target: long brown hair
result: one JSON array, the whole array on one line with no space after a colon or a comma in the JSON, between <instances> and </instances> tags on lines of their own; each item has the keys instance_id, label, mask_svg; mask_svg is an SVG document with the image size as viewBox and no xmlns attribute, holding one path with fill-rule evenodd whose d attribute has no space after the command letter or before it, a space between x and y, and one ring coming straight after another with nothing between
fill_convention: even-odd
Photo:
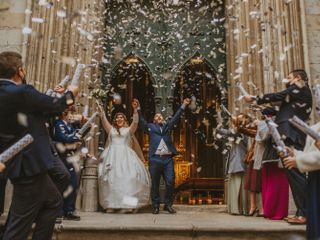
<instances>
[{"instance_id":1,"label":"long brown hair","mask_svg":"<svg viewBox=\"0 0 320 240\"><path fill-rule=\"evenodd\" d=\"M117 113L116 113L113 119L112 124L113 126L117 131L120 136L120 130L116 122L116 118L120 115L122 115L124 119L125 123L124 127L126 125L128 125L128 121L126 115L124 113L120 112L119 112Z\"/></svg>"}]
</instances>

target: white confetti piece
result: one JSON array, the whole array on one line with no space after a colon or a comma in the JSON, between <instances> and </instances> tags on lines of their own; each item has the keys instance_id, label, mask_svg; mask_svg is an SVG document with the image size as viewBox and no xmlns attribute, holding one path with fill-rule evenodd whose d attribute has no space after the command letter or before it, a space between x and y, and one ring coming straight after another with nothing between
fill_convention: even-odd
<instances>
[{"instance_id":1,"label":"white confetti piece","mask_svg":"<svg viewBox=\"0 0 320 240\"><path fill-rule=\"evenodd\" d=\"M66 11L62 10L58 10L57 12L57 16L61 18L65 18L66 16Z\"/></svg>"},{"instance_id":2,"label":"white confetti piece","mask_svg":"<svg viewBox=\"0 0 320 240\"><path fill-rule=\"evenodd\" d=\"M85 148L85 147L81 149L81 153L84 154L88 154L89 152L88 148Z\"/></svg>"},{"instance_id":3,"label":"white confetti piece","mask_svg":"<svg viewBox=\"0 0 320 240\"><path fill-rule=\"evenodd\" d=\"M67 198L73 191L73 188L70 184L65 191L63 193L63 198Z\"/></svg>"},{"instance_id":4,"label":"white confetti piece","mask_svg":"<svg viewBox=\"0 0 320 240\"><path fill-rule=\"evenodd\" d=\"M22 30L22 33L25 34L31 34L32 33L32 29L28 27L24 27Z\"/></svg>"},{"instance_id":5,"label":"white confetti piece","mask_svg":"<svg viewBox=\"0 0 320 240\"><path fill-rule=\"evenodd\" d=\"M23 126L26 127L28 126L28 120L27 115L22 113L18 113L17 116L18 123Z\"/></svg>"},{"instance_id":6,"label":"white confetti piece","mask_svg":"<svg viewBox=\"0 0 320 240\"><path fill-rule=\"evenodd\" d=\"M46 0L39 0L38 5L41 6L47 6L48 5L48 1Z\"/></svg>"},{"instance_id":7,"label":"white confetti piece","mask_svg":"<svg viewBox=\"0 0 320 240\"><path fill-rule=\"evenodd\" d=\"M33 17L31 20L32 22L37 23L44 23L44 19L42 18Z\"/></svg>"},{"instance_id":8,"label":"white confetti piece","mask_svg":"<svg viewBox=\"0 0 320 240\"><path fill-rule=\"evenodd\" d=\"M76 59L72 57L64 56L61 57L61 62L69 65L74 66L76 65Z\"/></svg>"},{"instance_id":9,"label":"white confetti piece","mask_svg":"<svg viewBox=\"0 0 320 240\"><path fill-rule=\"evenodd\" d=\"M32 11L29 9L25 9L25 14L28 15L32 14Z\"/></svg>"}]
</instances>

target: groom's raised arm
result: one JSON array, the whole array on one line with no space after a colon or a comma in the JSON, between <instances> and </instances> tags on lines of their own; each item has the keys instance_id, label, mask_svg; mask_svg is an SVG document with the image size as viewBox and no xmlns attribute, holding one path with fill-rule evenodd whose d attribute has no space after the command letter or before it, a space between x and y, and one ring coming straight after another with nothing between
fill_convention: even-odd
<instances>
[{"instance_id":1,"label":"groom's raised arm","mask_svg":"<svg viewBox=\"0 0 320 240\"><path fill-rule=\"evenodd\" d=\"M171 129L173 126L179 119L182 113L183 113L187 106L188 105L190 104L190 100L191 99L187 98L185 99L184 99L183 103L180 107L176 112L173 117L169 120L168 124L168 128Z\"/></svg>"},{"instance_id":2,"label":"groom's raised arm","mask_svg":"<svg viewBox=\"0 0 320 240\"><path fill-rule=\"evenodd\" d=\"M140 108L138 108L139 121L139 125L143 130L144 132L148 132L149 130L148 124L146 120L144 118Z\"/></svg>"}]
</instances>

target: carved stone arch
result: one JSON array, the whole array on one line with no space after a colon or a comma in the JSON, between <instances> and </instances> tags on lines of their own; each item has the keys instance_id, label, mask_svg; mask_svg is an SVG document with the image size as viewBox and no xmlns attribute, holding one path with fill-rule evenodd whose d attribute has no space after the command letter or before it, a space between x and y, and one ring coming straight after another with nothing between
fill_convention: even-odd
<instances>
[{"instance_id":1,"label":"carved stone arch","mask_svg":"<svg viewBox=\"0 0 320 240\"><path fill-rule=\"evenodd\" d=\"M187 162L191 165L189 178L223 178L223 157L221 153L221 143L214 141L213 132L217 125L217 112L216 110L221 103L221 91L222 87L220 83L218 73L209 60L202 56L200 52L196 51L193 55L182 64L176 76L174 93L175 103L174 110L177 110L182 100L187 97L191 97L193 101L190 107L194 109L186 111L174 135L175 142L179 142L179 147L183 161ZM183 130L179 132L182 128Z\"/></svg>"},{"instance_id":2,"label":"carved stone arch","mask_svg":"<svg viewBox=\"0 0 320 240\"><path fill-rule=\"evenodd\" d=\"M154 100L155 92L153 87L154 79L150 70L146 63L142 59L142 58L133 53L130 53L115 65L111 72L110 79L110 83L113 87L113 91L121 96L122 101L121 104L115 104L112 98L108 100L111 107L112 104L111 119L118 112L124 112L129 120L132 115L132 108L131 103L133 98L137 98L140 102L142 111L147 121L152 121L155 111L155 104ZM142 131L138 130L136 134L138 139L141 146L145 146L148 141L146 138L147 136L143 135Z\"/></svg>"}]
</instances>

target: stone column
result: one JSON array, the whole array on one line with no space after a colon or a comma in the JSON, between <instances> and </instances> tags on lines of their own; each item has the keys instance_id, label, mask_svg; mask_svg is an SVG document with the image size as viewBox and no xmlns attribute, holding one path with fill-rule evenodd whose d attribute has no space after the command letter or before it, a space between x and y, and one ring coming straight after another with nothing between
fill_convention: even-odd
<instances>
[{"instance_id":1,"label":"stone column","mask_svg":"<svg viewBox=\"0 0 320 240\"><path fill-rule=\"evenodd\" d=\"M309 53L309 63L311 76L310 77L310 83L315 84L320 83L320 2L317 0L304 0L305 8L305 24L307 35L307 42Z\"/></svg>"}]
</instances>

